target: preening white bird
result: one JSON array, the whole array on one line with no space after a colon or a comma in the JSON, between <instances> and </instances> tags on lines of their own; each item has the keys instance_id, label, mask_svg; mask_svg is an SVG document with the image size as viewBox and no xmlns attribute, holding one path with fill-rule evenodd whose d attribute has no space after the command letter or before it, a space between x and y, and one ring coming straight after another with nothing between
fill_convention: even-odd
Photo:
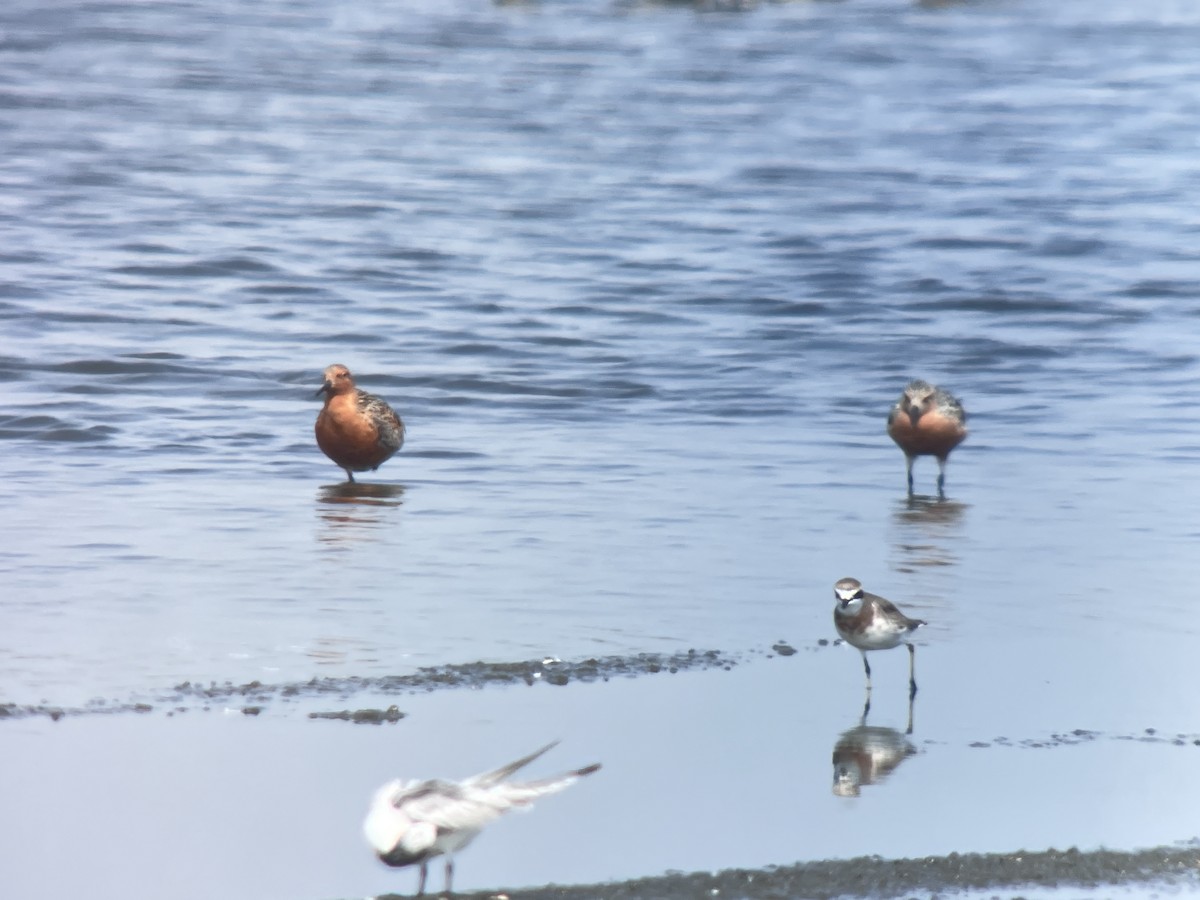
<instances>
[{"instance_id":1,"label":"preening white bird","mask_svg":"<svg viewBox=\"0 0 1200 900\"><path fill-rule=\"evenodd\" d=\"M381 861L394 868L420 864L417 896L424 894L429 859L445 855L445 893L451 893L454 854L468 845L487 824L512 809L528 808L539 797L560 791L601 767L599 763L546 778L523 782L507 781L514 773L556 746L557 741L495 770L473 776L458 782L443 780L394 780L381 787L375 794L364 824L364 834Z\"/></svg>"}]
</instances>

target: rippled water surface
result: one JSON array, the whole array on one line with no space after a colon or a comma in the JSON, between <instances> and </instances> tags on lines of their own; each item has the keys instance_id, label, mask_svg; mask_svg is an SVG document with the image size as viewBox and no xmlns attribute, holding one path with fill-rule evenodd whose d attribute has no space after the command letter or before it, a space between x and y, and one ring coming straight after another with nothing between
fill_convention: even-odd
<instances>
[{"instance_id":1,"label":"rippled water surface","mask_svg":"<svg viewBox=\"0 0 1200 900\"><path fill-rule=\"evenodd\" d=\"M710 724L709 737L651 728L649 687L575 686L591 725L578 724L541 687L520 701L520 731L501 712L512 691L423 700L427 713L338 744L351 853L363 791L393 775L467 775L574 729L564 766L606 754L607 802L652 795L658 770L634 752L649 745L658 764L737 784L764 740L795 746L799 780L819 786L805 840L699 840L685 790L672 844L651 832L618 853L582 786L552 807L609 865L540 865L500 849L461 867L462 886L615 878L811 858L1089 845L1132 847L1189 839L1192 827L1152 811L1200 802L1194 779L1157 779L1140 799L1110 787L1138 766L1168 773L1195 767L1191 744L1124 742L1135 734L1200 732L1194 686L1200 295L1200 8L1184 2L778 3L756 5L613 2L82 3L12 1L0 11L0 448L0 703L78 705L158 695L181 682L289 682L402 674L421 666L687 651L762 652L784 637L803 653L754 663L767 674L689 673L664 705ZM848 574L923 618L913 760L855 800L831 795L828 754L862 709L859 654L816 644L831 636L832 582ZM322 368L338 361L403 414L409 437L400 455L348 486L311 438ZM903 458L884 433L885 412L912 376L938 382L963 398L972 431L949 465L946 501L933 498L935 463L917 462L917 498L905 498ZM196 739L115 716L112 722L10 723L1 739L31 770L121 729L150 729L163 744ZM411 886L338 847L321 895ZM903 651L878 656L873 724L903 732ZM1032 831L968 824L1028 820L1046 795L1032 773L1052 758L1063 810ZM255 895L252 859L226 881L213 872L200 885L230 898ZM1075 729L1106 734L1082 748L1004 749ZM219 743L223 727L201 716L185 727ZM998 787L972 802L967 785L987 782L986 760ZM279 750L265 725L258 755ZM27 896L49 876L28 872Z\"/></svg>"}]
</instances>

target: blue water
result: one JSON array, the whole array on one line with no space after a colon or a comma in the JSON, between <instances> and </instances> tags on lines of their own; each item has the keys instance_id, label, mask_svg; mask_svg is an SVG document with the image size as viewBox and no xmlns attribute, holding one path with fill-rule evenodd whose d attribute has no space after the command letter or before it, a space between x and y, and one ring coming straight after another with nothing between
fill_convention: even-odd
<instances>
[{"instance_id":1,"label":"blue water","mask_svg":"<svg viewBox=\"0 0 1200 900\"><path fill-rule=\"evenodd\" d=\"M1036 737L1060 728L1197 730L1190 666L1196 637L1200 312L1200 8L1186 2L988 2L932 7L887 0L747 5L612 2L80 3L12 1L0 11L0 447L0 702L71 704L152 694L184 680L285 683L314 677L392 675L423 665L714 648L732 652L831 637L832 582L849 574L930 622L917 653L926 741ZM311 438L321 370L338 361L394 405L409 426L406 447L353 493ZM905 500L902 457L883 432L885 414L911 376L939 383L963 399L972 433L950 460L946 503ZM812 750L823 760L862 702L858 654L833 650L806 657L813 686L760 700L803 710L806 690L837 691L839 716L814 726ZM531 748L479 734L480 748L444 774L464 775ZM972 707L974 690L1019 669L1020 703ZM1137 844L1138 830L1073 836L1064 825L1059 842ZM877 681L902 678L903 652L876 663ZM1167 839L1141 813L1124 811L1151 844ZM974 849L1012 849L999 838L955 833ZM925 852L881 838L852 852ZM917 492L932 495L936 466L917 462ZM801 859L793 858L705 858L710 867ZM494 884L486 867L462 871L463 886ZM642 860L610 878L656 873ZM1089 769L1100 782L1130 761Z\"/></svg>"}]
</instances>

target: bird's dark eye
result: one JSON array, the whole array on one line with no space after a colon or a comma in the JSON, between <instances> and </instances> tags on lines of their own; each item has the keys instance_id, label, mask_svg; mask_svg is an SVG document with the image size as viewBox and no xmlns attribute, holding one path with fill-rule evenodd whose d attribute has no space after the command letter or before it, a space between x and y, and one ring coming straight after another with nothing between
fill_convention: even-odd
<instances>
[{"instance_id":1,"label":"bird's dark eye","mask_svg":"<svg viewBox=\"0 0 1200 900\"><path fill-rule=\"evenodd\" d=\"M863 599L863 591L860 589L856 590L851 599Z\"/></svg>"}]
</instances>

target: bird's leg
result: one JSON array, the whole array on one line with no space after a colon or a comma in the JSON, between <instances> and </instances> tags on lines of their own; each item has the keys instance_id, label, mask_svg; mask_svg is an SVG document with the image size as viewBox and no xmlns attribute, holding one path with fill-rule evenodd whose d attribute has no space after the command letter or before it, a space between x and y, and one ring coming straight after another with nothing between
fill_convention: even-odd
<instances>
[{"instance_id":1,"label":"bird's leg","mask_svg":"<svg viewBox=\"0 0 1200 900\"><path fill-rule=\"evenodd\" d=\"M907 736L913 734L914 705L914 697L910 694L908 709L908 718L906 732Z\"/></svg>"},{"instance_id":2,"label":"bird's leg","mask_svg":"<svg viewBox=\"0 0 1200 900\"><path fill-rule=\"evenodd\" d=\"M906 645L910 655L910 701L914 698L917 692L917 685L915 681L915 649L913 644L909 643Z\"/></svg>"},{"instance_id":3,"label":"bird's leg","mask_svg":"<svg viewBox=\"0 0 1200 900\"><path fill-rule=\"evenodd\" d=\"M944 489L946 457L938 457L938 461L939 473L937 479L937 485L939 498L943 499L945 498Z\"/></svg>"},{"instance_id":4,"label":"bird's leg","mask_svg":"<svg viewBox=\"0 0 1200 900\"><path fill-rule=\"evenodd\" d=\"M452 857L447 857L445 864L445 894L452 894L452 882L454 866Z\"/></svg>"},{"instance_id":5,"label":"bird's leg","mask_svg":"<svg viewBox=\"0 0 1200 900\"><path fill-rule=\"evenodd\" d=\"M345 470L347 474L348 478L348 483L355 483L355 479L351 470L347 468Z\"/></svg>"},{"instance_id":6,"label":"bird's leg","mask_svg":"<svg viewBox=\"0 0 1200 900\"><path fill-rule=\"evenodd\" d=\"M866 678L865 689L864 706L861 721L864 726L870 710L872 688L871 679L871 672L865 651L859 651L862 656Z\"/></svg>"},{"instance_id":7,"label":"bird's leg","mask_svg":"<svg viewBox=\"0 0 1200 900\"><path fill-rule=\"evenodd\" d=\"M913 495L913 476L912 472L914 457L906 454L906 473L908 493L909 495Z\"/></svg>"},{"instance_id":8,"label":"bird's leg","mask_svg":"<svg viewBox=\"0 0 1200 900\"><path fill-rule=\"evenodd\" d=\"M427 872L427 861L422 861L420 865L419 874L417 893L416 896L423 896L425 891Z\"/></svg>"}]
</instances>

